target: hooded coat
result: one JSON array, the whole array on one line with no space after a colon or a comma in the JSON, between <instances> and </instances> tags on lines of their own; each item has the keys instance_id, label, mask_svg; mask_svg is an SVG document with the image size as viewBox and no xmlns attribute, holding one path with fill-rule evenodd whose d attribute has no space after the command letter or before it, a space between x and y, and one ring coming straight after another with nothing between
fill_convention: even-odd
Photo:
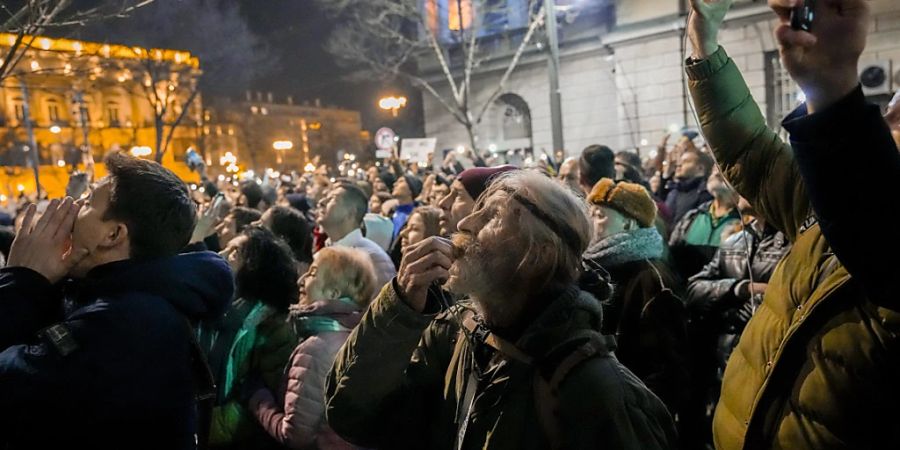
<instances>
[{"instance_id":1,"label":"hooded coat","mask_svg":"<svg viewBox=\"0 0 900 450\"><path fill-rule=\"evenodd\" d=\"M22 268L0 269L0 385L0 441L5 441L9 448L46 448L64 442L68 448L145 448L194 449L196 410L192 373L192 322L222 315L233 294L232 275L227 263L214 253L200 252L149 261L122 260L93 268L84 279L55 286L38 273Z\"/></svg>"}]
</instances>

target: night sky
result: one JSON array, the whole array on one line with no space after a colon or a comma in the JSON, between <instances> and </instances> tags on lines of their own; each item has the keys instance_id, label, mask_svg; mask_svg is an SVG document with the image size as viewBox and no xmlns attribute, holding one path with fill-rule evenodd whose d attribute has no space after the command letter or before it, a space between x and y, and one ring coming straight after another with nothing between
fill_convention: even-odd
<instances>
[{"instance_id":1,"label":"night sky","mask_svg":"<svg viewBox=\"0 0 900 450\"><path fill-rule=\"evenodd\" d=\"M278 60L272 73L257 82L256 89L286 94L293 93L295 98L310 100L320 98L323 103L359 110L363 115L364 128L373 132L379 127L385 125L394 127L402 135L412 135L422 128L415 117L422 114L417 92L404 87L399 83L382 82L352 83L343 80L349 69L338 67L332 56L322 48L327 37L336 24L317 10L312 0L238 0L252 30L269 43L271 52ZM388 113L377 108L377 99L384 95L389 95L403 93L413 102L396 120Z\"/></svg>"},{"instance_id":2,"label":"night sky","mask_svg":"<svg viewBox=\"0 0 900 450\"><path fill-rule=\"evenodd\" d=\"M246 88L254 91L273 92L278 101L284 102L287 95L293 95L295 102L321 100L324 106L336 106L361 111L363 120L363 128L372 132L383 126L391 126L403 137L419 137L423 129L420 94L396 81L383 81L351 82L344 80L353 70L337 66L334 57L324 50L324 45L331 31L337 24L318 10L312 0L218 0L225 3L236 3L250 30L267 45L272 67ZM50 34L103 40L112 43L130 43L128 33L146 33L155 31L118 26L99 25L90 30L68 30ZM406 95L411 102L396 120L389 113L378 108L377 101L382 95ZM75 8L82 8L100 3L105 0L74 0ZM159 7L182 0L156 0ZM242 99L245 93L237 88L231 96ZM182 48L191 51L191 42L185 42ZM136 20L127 18L120 21ZM133 14L142 14L140 10Z\"/></svg>"}]
</instances>

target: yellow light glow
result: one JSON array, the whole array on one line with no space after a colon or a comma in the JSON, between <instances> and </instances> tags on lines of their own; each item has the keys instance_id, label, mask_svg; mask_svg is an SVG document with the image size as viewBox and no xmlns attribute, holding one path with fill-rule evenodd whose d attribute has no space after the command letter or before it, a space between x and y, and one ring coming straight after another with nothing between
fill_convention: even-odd
<instances>
[{"instance_id":1,"label":"yellow light glow","mask_svg":"<svg viewBox=\"0 0 900 450\"><path fill-rule=\"evenodd\" d=\"M17 189L19 192L23 192L25 190L25 186L23 184L19 184L17 185Z\"/></svg>"},{"instance_id":2,"label":"yellow light glow","mask_svg":"<svg viewBox=\"0 0 900 450\"><path fill-rule=\"evenodd\" d=\"M41 39L40 44L42 49L45 50L49 50L51 45L51 41L49 39L43 38L45 39Z\"/></svg>"},{"instance_id":3,"label":"yellow light glow","mask_svg":"<svg viewBox=\"0 0 900 450\"><path fill-rule=\"evenodd\" d=\"M310 163L307 163L304 168L304 170L306 173L310 173L314 172L316 168L314 164Z\"/></svg>"},{"instance_id":4,"label":"yellow light glow","mask_svg":"<svg viewBox=\"0 0 900 450\"><path fill-rule=\"evenodd\" d=\"M41 68L39 63L35 60L32 60L30 66L32 71L37 71Z\"/></svg>"},{"instance_id":5,"label":"yellow light glow","mask_svg":"<svg viewBox=\"0 0 900 450\"><path fill-rule=\"evenodd\" d=\"M0 202L6 202L7 200L8 199L6 195L0 195Z\"/></svg>"},{"instance_id":6,"label":"yellow light glow","mask_svg":"<svg viewBox=\"0 0 900 450\"><path fill-rule=\"evenodd\" d=\"M61 132L61 128L57 125L54 125L50 127L49 131L54 134L58 134Z\"/></svg>"},{"instance_id":7,"label":"yellow light glow","mask_svg":"<svg viewBox=\"0 0 900 450\"><path fill-rule=\"evenodd\" d=\"M62 160L58 160L57 162L57 166L59 167L63 167L65 166L65 162Z\"/></svg>"},{"instance_id":8,"label":"yellow light glow","mask_svg":"<svg viewBox=\"0 0 900 450\"><path fill-rule=\"evenodd\" d=\"M293 142L285 140L280 140L282 141L277 141L273 142L273 149L278 150L289 150L293 148Z\"/></svg>"}]
</instances>

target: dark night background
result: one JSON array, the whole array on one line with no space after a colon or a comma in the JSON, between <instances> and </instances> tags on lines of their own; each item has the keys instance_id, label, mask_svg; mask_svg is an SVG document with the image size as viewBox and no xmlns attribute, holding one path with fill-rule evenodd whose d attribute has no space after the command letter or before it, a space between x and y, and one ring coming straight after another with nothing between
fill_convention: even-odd
<instances>
[{"instance_id":1,"label":"dark night background","mask_svg":"<svg viewBox=\"0 0 900 450\"><path fill-rule=\"evenodd\" d=\"M403 137L420 137L424 129L421 105L421 94L397 81L374 80L361 82L348 81L345 77L353 72L353 68L339 67L332 56L323 48L332 29L340 25L317 9L313 0L187 0L192 1L210 1L229 6L237 4L240 16L267 51L269 67L243 88L232 86L229 91L231 97L242 98L245 90L273 92L278 102L284 102L287 95L293 95L296 102L320 100L324 106L335 106L361 111L363 128L373 133L382 126L390 126ZM155 4L134 12L130 18L112 19L115 23L92 24L88 29L71 29L48 33L59 36L128 44L151 41L157 27L152 24L130 25L143 22L137 16L148 13L149 8L174 7L183 0L156 0ZM382 96L404 94L409 100L408 106L395 118L377 107L377 102ZM182 45L177 35L164 39L166 43L195 53L193 39L186 37ZM74 0L75 7L80 9L97 4L101 0ZM225 39L219 45L229 46L229 42ZM191 17L183 21L190 27ZM169 28L163 33L173 33Z\"/></svg>"}]
</instances>

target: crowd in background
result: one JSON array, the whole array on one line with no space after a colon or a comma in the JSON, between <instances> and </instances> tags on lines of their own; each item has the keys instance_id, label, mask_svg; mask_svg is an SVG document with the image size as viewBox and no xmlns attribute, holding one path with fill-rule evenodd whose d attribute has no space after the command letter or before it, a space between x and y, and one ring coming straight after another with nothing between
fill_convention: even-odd
<instances>
[{"instance_id":1,"label":"crowd in background","mask_svg":"<svg viewBox=\"0 0 900 450\"><path fill-rule=\"evenodd\" d=\"M694 0L690 34L694 52L686 67L702 128L665 135L651 158L594 144L569 158L496 165L493 155L466 151L467 169L452 151L438 164L411 164L392 157L349 172L323 165L310 173L268 173L263 177L205 179L191 189L157 164L115 153L106 161L110 175L89 187L81 175L72 178L68 199L22 203L0 214L0 255L8 265L0 275L0 424L10 449L66 439L113 448L190 448L194 445L218 449L315 448L873 448L900 443L896 429L898 317L895 288L897 238L874 230L865 219L891 198L900 163L900 106L893 102L885 113L865 104L855 78L855 61L864 44L865 2L821 6L820 26L844 30L850 44L779 28L783 57L811 100L784 121L790 144L768 129L739 72L715 38L730 1ZM50 411L61 417L60 435L40 435ZM770 0L783 21L791 0ZM852 80L838 78L842 66L854 67ZM867 253L883 249L889 259L874 259Z\"/></svg>"}]
</instances>

